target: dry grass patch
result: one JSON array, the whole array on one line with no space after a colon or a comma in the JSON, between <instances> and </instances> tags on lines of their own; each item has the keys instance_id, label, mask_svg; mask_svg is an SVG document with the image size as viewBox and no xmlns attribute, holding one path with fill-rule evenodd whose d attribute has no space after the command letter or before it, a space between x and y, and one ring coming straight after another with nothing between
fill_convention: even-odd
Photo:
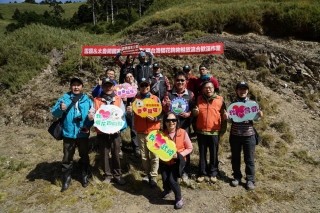
<instances>
[{"instance_id":1,"label":"dry grass patch","mask_svg":"<svg viewBox=\"0 0 320 213\"><path fill-rule=\"evenodd\" d=\"M258 188L254 191L246 192L240 195L234 196L231 199L231 208L232 212L245 211L250 211L253 205L258 205L262 203L266 202L272 199L276 201L277 202L289 201L293 201L295 198L295 193L289 191L278 189L267 187L261 187L263 188Z\"/></svg>"},{"instance_id":2,"label":"dry grass patch","mask_svg":"<svg viewBox=\"0 0 320 213\"><path fill-rule=\"evenodd\" d=\"M278 132L283 133L289 132L290 130L290 128L288 124L283 121L279 121L281 122L275 122L271 124L270 123L270 127L275 128Z\"/></svg>"},{"instance_id":3,"label":"dry grass patch","mask_svg":"<svg viewBox=\"0 0 320 213\"><path fill-rule=\"evenodd\" d=\"M294 142L294 138L295 138L291 132L288 132L283 134L279 137L282 139L286 142L286 143L291 144Z\"/></svg>"},{"instance_id":4,"label":"dry grass patch","mask_svg":"<svg viewBox=\"0 0 320 213\"><path fill-rule=\"evenodd\" d=\"M311 156L309 154L306 150L301 150L299 151L294 151L293 154L295 157L304 162L310 164L315 165L319 165L319 161L317 161Z\"/></svg>"}]
</instances>

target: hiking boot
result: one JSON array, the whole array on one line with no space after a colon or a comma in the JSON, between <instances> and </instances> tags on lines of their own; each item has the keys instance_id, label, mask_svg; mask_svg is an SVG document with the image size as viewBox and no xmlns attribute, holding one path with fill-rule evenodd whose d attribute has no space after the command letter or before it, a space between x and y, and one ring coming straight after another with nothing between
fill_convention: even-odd
<instances>
[{"instance_id":1,"label":"hiking boot","mask_svg":"<svg viewBox=\"0 0 320 213\"><path fill-rule=\"evenodd\" d=\"M154 187L157 186L157 183L154 177L150 176L149 179L149 183L150 187Z\"/></svg>"},{"instance_id":2,"label":"hiking boot","mask_svg":"<svg viewBox=\"0 0 320 213\"><path fill-rule=\"evenodd\" d=\"M210 177L210 182L212 183L216 183L217 182L217 178L215 177Z\"/></svg>"},{"instance_id":3,"label":"hiking boot","mask_svg":"<svg viewBox=\"0 0 320 213\"><path fill-rule=\"evenodd\" d=\"M251 181L247 181L246 188L247 186L247 190L254 190L255 188L255 186L253 182Z\"/></svg>"},{"instance_id":4,"label":"hiking boot","mask_svg":"<svg viewBox=\"0 0 320 213\"><path fill-rule=\"evenodd\" d=\"M167 198L172 191L170 189L169 191L165 190L161 192L161 197L162 199Z\"/></svg>"},{"instance_id":5,"label":"hiking boot","mask_svg":"<svg viewBox=\"0 0 320 213\"><path fill-rule=\"evenodd\" d=\"M204 181L205 177L204 176L200 176L197 178L197 182L200 183Z\"/></svg>"},{"instance_id":6,"label":"hiking boot","mask_svg":"<svg viewBox=\"0 0 320 213\"><path fill-rule=\"evenodd\" d=\"M140 150L141 149L137 148L134 150L134 154L136 158L137 156L137 158L141 156Z\"/></svg>"},{"instance_id":7,"label":"hiking boot","mask_svg":"<svg viewBox=\"0 0 320 213\"><path fill-rule=\"evenodd\" d=\"M62 179L62 185L61 192L62 192L66 191L69 187L71 182L71 170L68 170L63 174Z\"/></svg>"},{"instance_id":8,"label":"hiking boot","mask_svg":"<svg viewBox=\"0 0 320 213\"><path fill-rule=\"evenodd\" d=\"M236 187L240 184L240 180L239 179L235 179L231 181L231 186Z\"/></svg>"},{"instance_id":9,"label":"hiking boot","mask_svg":"<svg viewBox=\"0 0 320 213\"><path fill-rule=\"evenodd\" d=\"M148 176L144 176L142 179L143 182L145 182L149 183L149 177Z\"/></svg>"},{"instance_id":10,"label":"hiking boot","mask_svg":"<svg viewBox=\"0 0 320 213\"><path fill-rule=\"evenodd\" d=\"M183 199L181 199L175 203L174 208L177 209L181 209L183 207L184 203L183 204Z\"/></svg>"},{"instance_id":11,"label":"hiking boot","mask_svg":"<svg viewBox=\"0 0 320 213\"><path fill-rule=\"evenodd\" d=\"M119 185L125 185L126 183L126 181L121 177L115 177L114 179L116 184L117 183Z\"/></svg>"}]
</instances>

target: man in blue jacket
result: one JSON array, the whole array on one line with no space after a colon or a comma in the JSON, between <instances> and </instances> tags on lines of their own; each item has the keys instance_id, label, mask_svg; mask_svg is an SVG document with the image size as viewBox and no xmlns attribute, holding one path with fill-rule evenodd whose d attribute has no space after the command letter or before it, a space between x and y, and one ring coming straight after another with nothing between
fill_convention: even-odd
<instances>
[{"instance_id":1,"label":"man in blue jacket","mask_svg":"<svg viewBox=\"0 0 320 213\"><path fill-rule=\"evenodd\" d=\"M73 157L77 146L78 148L80 158L79 163L81 167L81 183L83 187L87 187L89 183L88 181L89 169L89 157L88 153L89 151L88 140L90 132L90 128L93 124L93 120L94 112L92 100L87 95L82 93L83 85L83 81L79 78L75 77L70 80L70 91L66 93L58 99L51 111L53 116L58 118L62 117L65 112L66 114L65 118L63 121L63 148L62 171L62 185L61 192L67 190L70 184L73 165Z\"/></svg>"}]
</instances>

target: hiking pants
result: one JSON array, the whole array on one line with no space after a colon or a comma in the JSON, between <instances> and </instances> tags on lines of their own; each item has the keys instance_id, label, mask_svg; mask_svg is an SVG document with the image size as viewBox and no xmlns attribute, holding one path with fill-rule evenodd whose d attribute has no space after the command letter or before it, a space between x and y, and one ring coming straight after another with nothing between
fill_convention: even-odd
<instances>
[{"instance_id":1,"label":"hiking pants","mask_svg":"<svg viewBox=\"0 0 320 213\"><path fill-rule=\"evenodd\" d=\"M176 163L172 165L169 165L161 161L159 166L160 168L161 177L162 175L163 188L165 191L169 191L171 190L174 192L175 196L175 200L176 202L180 200L181 200L181 190L180 186L178 182L178 170L179 172L178 164Z\"/></svg>"},{"instance_id":2,"label":"hiking pants","mask_svg":"<svg viewBox=\"0 0 320 213\"><path fill-rule=\"evenodd\" d=\"M147 176L148 175L149 175L153 177L156 177L158 173L159 165L159 158L148 149L146 144L147 144L146 138L147 134L144 134L138 133L138 141L141 154L142 164L143 169Z\"/></svg>"},{"instance_id":3,"label":"hiking pants","mask_svg":"<svg viewBox=\"0 0 320 213\"><path fill-rule=\"evenodd\" d=\"M198 132L197 137L198 144L199 150L199 174L200 176L207 175L210 177L216 177L218 173L218 160L219 136L217 135L209 135L199 134ZM208 165L207 161L207 149L209 149L210 155L210 160Z\"/></svg>"},{"instance_id":4,"label":"hiking pants","mask_svg":"<svg viewBox=\"0 0 320 213\"><path fill-rule=\"evenodd\" d=\"M241 171L241 151L243 148L245 166L246 180L249 181L255 181L255 167L254 160L255 148L256 144L255 135L249 136L236 136L231 134L229 140L231 148L231 152L232 156L231 159L233 174L234 178L237 179L241 180L242 176Z\"/></svg>"},{"instance_id":5,"label":"hiking pants","mask_svg":"<svg viewBox=\"0 0 320 213\"><path fill-rule=\"evenodd\" d=\"M97 137L98 142L99 146L102 169L105 175L110 177L111 176L121 176L121 172L120 155L119 157L120 149L120 137L118 133L114 133L116 134L98 134ZM111 163L110 160L110 150L111 152Z\"/></svg>"},{"instance_id":6,"label":"hiking pants","mask_svg":"<svg viewBox=\"0 0 320 213\"><path fill-rule=\"evenodd\" d=\"M89 154L88 156L89 148L89 139L87 138L79 138L75 139L69 138L63 138L63 152L62 167L62 171L63 173L69 170L72 170L73 166L73 155L74 157L76 147L78 147L78 150L80 158L79 163L81 167L81 168L86 169L89 167Z\"/></svg>"}]
</instances>

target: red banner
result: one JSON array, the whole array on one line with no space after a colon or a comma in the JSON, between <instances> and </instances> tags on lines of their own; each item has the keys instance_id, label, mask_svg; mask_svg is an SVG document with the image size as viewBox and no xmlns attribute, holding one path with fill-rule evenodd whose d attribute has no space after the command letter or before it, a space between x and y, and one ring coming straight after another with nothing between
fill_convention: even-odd
<instances>
[{"instance_id":1,"label":"red banner","mask_svg":"<svg viewBox=\"0 0 320 213\"><path fill-rule=\"evenodd\" d=\"M224 43L209 43L207 44L188 44L166 45L158 45L140 46L140 50L145 50L151 52L155 55L184 55L207 54L224 54ZM118 51L122 50L122 46L87 46L82 46L82 56L115 56Z\"/></svg>"}]
</instances>

